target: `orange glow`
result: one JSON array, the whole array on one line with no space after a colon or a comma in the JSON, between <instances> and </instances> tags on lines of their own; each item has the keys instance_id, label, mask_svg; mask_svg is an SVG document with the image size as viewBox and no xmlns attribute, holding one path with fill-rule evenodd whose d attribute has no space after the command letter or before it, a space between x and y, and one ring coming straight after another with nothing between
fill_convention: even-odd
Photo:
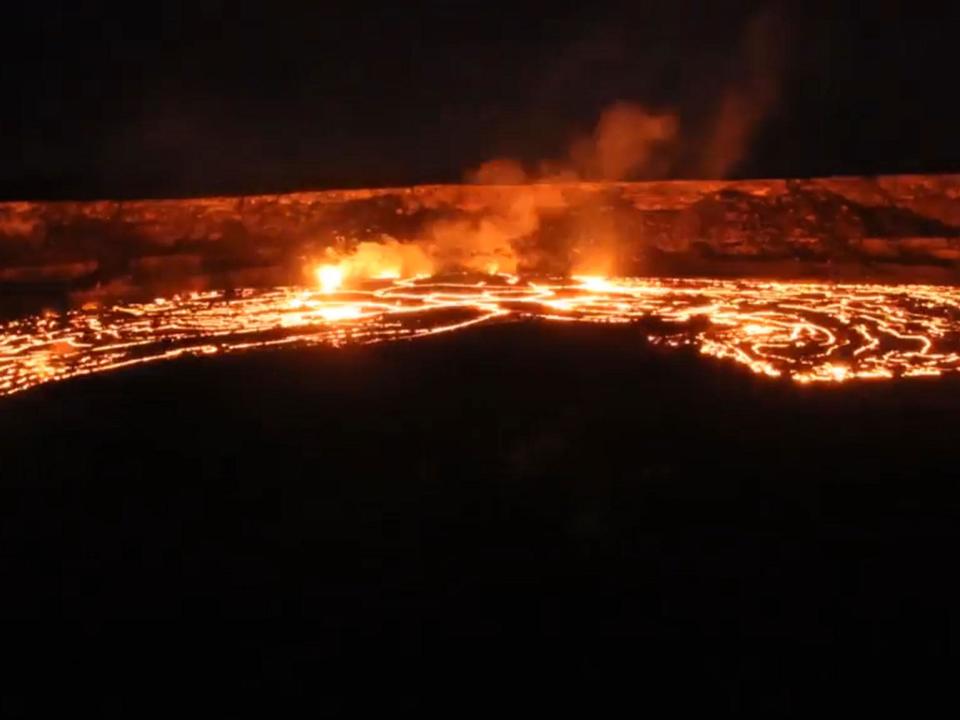
<instances>
[{"instance_id":1,"label":"orange glow","mask_svg":"<svg viewBox=\"0 0 960 720\"><path fill-rule=\"evenodd\" d=\"M615 292L617 287L616 285L605 277L593 275L579 275L574 277L580 284L583 289L592 292Z\"/></svg>"},{"instance_id":2,"label":"orange glow","mask_svg":"<svg viewBox=\"0 0 960 720\"><path fill-rule=\"evenodd\" d=\"M339 267L332 265L324 265L316 268L316 277L323 292L328 294L336 291L343 285L343 272Z\"/></svg>"},{"instance_id":3,"label":"orange glow","mask_svg":"<svg viewBox=\"0 0 960 720\"><path fill-rule=\"evenodd\" d=\"M340 264L316 268L318 288L245 289L228 296L220 292L198 292L112 306L89 305L61 314L49 312L0 324L0 395L12 394L46 382L186 355L225 353L278 345L325 345L364 344L422 337L499 319L536 318L545 322L638 323L649 343L666 348L689 348L709 356L734 362L761 376L787 378L800 383L827 383L935 376L960 371L960 288L923 285L837 284L697 279L634 279L585 276L569 279L496 274L432 276L366 282L354 274L349 294L336 289L347 275Z\"/></svg>"}]
</instances>

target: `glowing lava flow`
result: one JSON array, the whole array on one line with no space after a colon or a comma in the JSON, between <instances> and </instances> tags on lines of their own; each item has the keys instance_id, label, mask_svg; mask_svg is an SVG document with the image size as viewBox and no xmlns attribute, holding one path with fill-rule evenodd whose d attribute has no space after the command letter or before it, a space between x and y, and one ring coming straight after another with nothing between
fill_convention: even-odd
<instances>
[{"instance_id":1,"label":"glowing lava flow","mask_svg":"<svg viewBox=\"0 0 960 720\"><path fill-rule=\"evenodd\" d=\"M458 276L378 281L353 291L337 291L342 278L324 270L317 272L322 292L302 288L196 293L151 301L36 316L0 324L0 395L15 393L46 382L189 354L213 354L277 345L366 343L427 336L497 319L526 318L601 323L638 323L650 343L671 347L691 346L710 356L733 360L762 375L787 377L805 383L938 375L960 370L960 288L931 286L841 285L782 282L651 279L523 279L505 274L480 280Z\"/></svg>"},{"instance_id":2,"label":"glowing lava flow","mask_svg":"<svg viewBox=\"0 0 960 720\"><path fill-rule=\"evenodd\" d=\"M339 267L332 265L324 265L316 269L316 276L321 288L324 293L331 293L339 290L343 283L343 273Z\"/></svg>"}]
</instances>

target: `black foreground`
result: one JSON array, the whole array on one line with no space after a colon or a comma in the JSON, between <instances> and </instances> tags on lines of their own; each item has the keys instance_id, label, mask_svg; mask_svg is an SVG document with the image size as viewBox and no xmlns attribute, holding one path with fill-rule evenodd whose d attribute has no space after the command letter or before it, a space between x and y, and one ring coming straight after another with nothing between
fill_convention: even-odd
<instances>
[{"instance_id":1,"label":"black foreground","mask_svg":"<svg viewBox=\"0 0 960 720\"><path fill-rule=\"evenodd\" d=\"M7 655L18 669L7 675L2 711L28 714L54 696L104 715L180 711L288 713L305 698L313 715L418 709L443 714L574 711L594 715L696 707L718 713L922 708L951 698L960 619L957 591L960 381L943 379L812 388L756 378L741 369L683 353L653 351L636 328L512 324L369 348L270 352L152 366L50 386L0 401L0 563Z\"/></svg>"}]
</instances>

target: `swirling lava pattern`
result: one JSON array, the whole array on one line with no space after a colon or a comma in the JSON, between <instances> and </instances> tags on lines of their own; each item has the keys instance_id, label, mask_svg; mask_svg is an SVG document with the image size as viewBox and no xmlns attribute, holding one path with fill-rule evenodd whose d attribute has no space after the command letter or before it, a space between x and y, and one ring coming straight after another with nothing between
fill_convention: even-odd
<instances>
[{"instance_id":1,"label":"swirling lava pattern","mask_svg":"<svg viewBox=\"0 0 960 720\"><path fill-rule=\"evenodd\" d=\"M180 356L224 353L280 345L367 343L422 337L491 321L530 318L552 321L637 324L650 343L671 347L692 346L704 354L741 363L757 374L808 383L939 375L960 370L960 288L912 285L832 284L694 279L608 279L591 277L542 279L500 275L483 278L454 276L372 282L352 291L328 293L302 288L198 293L34 316L0 324L0 395L12 394L46 382Z\"/></svg>"}]
</instances>

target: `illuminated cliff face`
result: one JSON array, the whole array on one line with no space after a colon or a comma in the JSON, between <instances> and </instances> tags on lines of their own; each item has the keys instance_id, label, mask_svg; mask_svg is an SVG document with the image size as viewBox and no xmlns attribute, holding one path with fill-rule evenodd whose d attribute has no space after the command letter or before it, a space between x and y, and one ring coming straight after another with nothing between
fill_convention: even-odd
<instances>
[{"instance_id":1,"label":"illuminated cliff face","mask_svg":"<svg viewBox=\"0 0 960 720\"><path fill-rule=\"evenodd\" d=\"M572 279L458 275L404 280L383 280L340 291L329 286L242 291L228 296L220 292L194 293L149 301L35 316L0 325L0 394L11 394L48 382L186 355L212 355L274 346L362 344L419 338L490 322L530 319L552 322L636 323L638 340L670 348L691 347L706 355L738 363L757 374L808 383L932 376L960 370L960 289L929 286L844 285L753 281L682 280L639 280L580 277Z\"/></svg>"},{"instance_id":2,"label":"illuminated cliff face","mask_svg":"<svg viewBox=\"0 0 960 720\"><path fill-rule=\"evenodd\" d=\"M457 268L515 273L758 277L957 282L960 259L960 176L909 176L872 179L852 178L796 181L605 183L548 183L528 185L468 185L323 192L239 198L83 203L0 203L0 302L25 293L36 295L41 308L52 298L83 302L124 299L132 291L145 296L240 287L268 287L303 284L315 264L355 254L359 246L403 248L406 255L395 269L396 277Z\"/></svg>"}]
</instances>

